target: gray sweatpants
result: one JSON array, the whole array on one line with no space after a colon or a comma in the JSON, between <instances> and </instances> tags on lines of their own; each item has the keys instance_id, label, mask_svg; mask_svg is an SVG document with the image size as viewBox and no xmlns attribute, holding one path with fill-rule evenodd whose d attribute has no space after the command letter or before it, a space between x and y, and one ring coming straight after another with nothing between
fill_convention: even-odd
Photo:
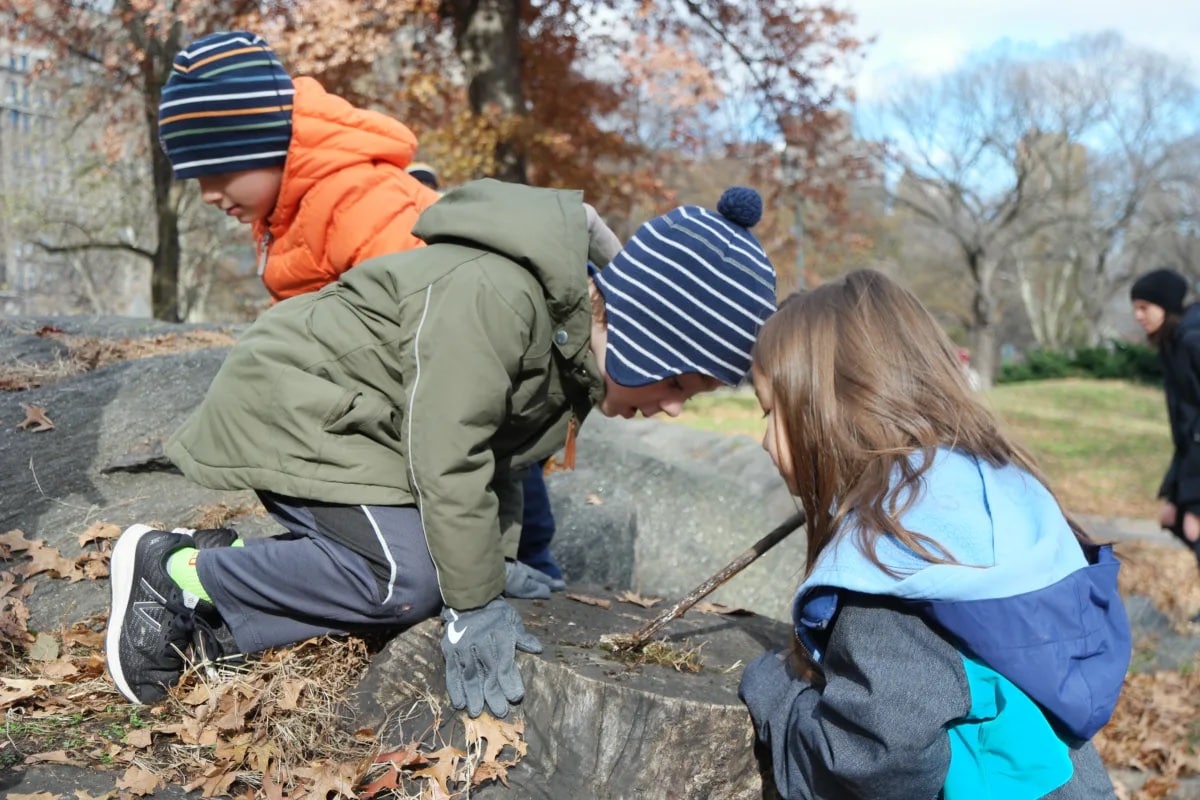
<instances>
[{"instance_id":1,"label":"gray sweatpants","mask_svg":"<svg viewBox=\"0 0 1200 800\"><path fill-rule=\"evenodd\" d=\"M439 613L442 603L435 569L427 548L419 512L415 506L353 506L313 503L263 492L259 495L266 508L289 532L265 539L245 539L245 547L201 549L196 560L199 578L243 653L251 653L325 634L384 629L404 629Z\"/></svg>"}]
</instances>

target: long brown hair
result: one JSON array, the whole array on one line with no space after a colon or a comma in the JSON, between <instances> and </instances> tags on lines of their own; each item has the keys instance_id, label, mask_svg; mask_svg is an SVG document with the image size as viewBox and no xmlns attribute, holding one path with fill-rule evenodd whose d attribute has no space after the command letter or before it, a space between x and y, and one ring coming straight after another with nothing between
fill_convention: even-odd
<instances>
[{"instance_id":1,"label":"long brown hair","mask_svg":"<svg viewBox=\"0 0 1200 800\"><path fill-rule=\"evenodd\" d=\"M754 367L770 382L774 413L783 425L780 433L790 452L794 481L808 518L807 575L850 512L858 516L857 536L862 552L885 571L875 551L879 537L890 534L921 557L937 564L953 561L930 536L903 528L898 519L917 498L920 482L938 447L951 447L997 466L1015 463L1050 489L1031 455L1002 431L997 419L969 386L952 343L916 297L880 272L865 269L786 299L761 330L754 351ZM1068 522L1081 541L1089 540L1069 517ZM919 450L925 458L911 458Z\"/></svg>"}]
</instances>

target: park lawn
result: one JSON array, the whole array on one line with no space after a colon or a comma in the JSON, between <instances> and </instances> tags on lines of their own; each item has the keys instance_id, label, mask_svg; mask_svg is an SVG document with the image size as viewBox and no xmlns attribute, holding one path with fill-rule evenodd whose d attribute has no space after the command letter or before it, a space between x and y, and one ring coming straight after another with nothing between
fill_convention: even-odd
<instances>
[{"instance_id":1,"label":"park lawn","mask_svg":"<svg viewBox=\"0 0 1200 800\"><path fill-rule=\"evenodd\" d=\"M1170 458L1171 446L1162 389L1119 381L1064 379L1000 385L984 395L1010 432L1034 453L1066 508L1078 513L1129 517L1154 518L1157 512L1156 490ZM693 399L677 421L701 429L761 438L763 430L762 413L753 394L744 389L702 395Z\"/></svg>"}]
</instances>

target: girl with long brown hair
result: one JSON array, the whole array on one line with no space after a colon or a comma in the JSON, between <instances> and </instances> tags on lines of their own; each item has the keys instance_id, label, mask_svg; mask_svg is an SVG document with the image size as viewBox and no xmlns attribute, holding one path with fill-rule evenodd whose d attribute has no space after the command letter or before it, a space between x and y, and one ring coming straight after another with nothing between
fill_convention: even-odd
<instances>
[{"instance_id":1,"label":"girl with long brown hair","mask_svg":"<svg viewBox=\"0 0 1200 800\"><path fill-rule=\"evenodd\" d=\"M764 445L809 517L806 575L793 601L795 639L791 652L766 653L747 667L740 688L761 742L770 753L776 784L786 798L1110 798L1113 789L1089 738L1110 719L1131 652L1128 624L1116 587L1117 563L1109 547L1094 545L1064 513L1030 455L1002 432L995 417L968 386L949 340L916 297L879 272L861 271L787 299L765 325L756 343L752 376L766 419Z\"/></svg>"}]
</instances>

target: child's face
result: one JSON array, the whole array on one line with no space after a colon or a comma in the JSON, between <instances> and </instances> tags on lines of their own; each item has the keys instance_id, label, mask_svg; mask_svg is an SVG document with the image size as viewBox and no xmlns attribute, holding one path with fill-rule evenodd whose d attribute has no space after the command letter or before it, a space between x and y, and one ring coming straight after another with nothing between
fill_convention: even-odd
<instances>
[{"instance_id":1,"label":"child's face","mask_svg":"<svg viewBox=\"0 0 1200 800\"><path fill-rule=\"evenodd\" d=\"M751 371L755 393L766 420L766 428L763 436L762 445L773 461L792 494L798 494L792 461L781 419L776 413L773 394L769 380L759 370L756 365Z\"/></svg>"},{"instance_id":2,"label":"child's face","mask_svg":"<svg viewBox=\"0 0 1200 800\"><path fill-rule=\"evenodd\" d=\"M610 417L617 416L630 419L639 412L647 418L661 412L671 417L677 417L688 399L700 393L711 391L722 385L718 379L695 373L687 373L638 387L629 387L616 383L605 373L605 395L598 407L602 414Z\"/></svg>"},{"instance_id":3,"label":"child's face","mask_svg":"<svg viewBox=\"0 0 1200 800\"><path fill-rule=\"evenodd\" d=\"M202 176L198 178L203 202L217 207L240 222L250 224L266 220L276 205L282 180L283 167L268 167L256 169L215 175Z\"/></svg>"},{"instance_id":4,"label":"child's face","mask_svg":"<svg viewBox=\"0 0 1200 800\"><path fill-rule=\"evenodd\" d=\"M605 383L605 395L597 407L604 416L630 418L640 412L647 418L661 412L673 417L678 416L686 401L697 394L714 390L722 386L722 382L714 377L693 373L682 374L639 387L630 387L619 384L612 380L606 369L607 329L603 323L594 320L590 338L590 346Z\"/></svg>"},{"instance_id":5,"label":"child's face","mask_svg":"<svg viewBox=\"0 0 1200 800\"><path fill-rule=\"evenodd\" d=\"M1153 335L1162 327L1166 313L1164 309L1156 304L1143 300L1132 301L1134 319L1142 328L1147 335Z\"/></svg>"}]
</instances>

